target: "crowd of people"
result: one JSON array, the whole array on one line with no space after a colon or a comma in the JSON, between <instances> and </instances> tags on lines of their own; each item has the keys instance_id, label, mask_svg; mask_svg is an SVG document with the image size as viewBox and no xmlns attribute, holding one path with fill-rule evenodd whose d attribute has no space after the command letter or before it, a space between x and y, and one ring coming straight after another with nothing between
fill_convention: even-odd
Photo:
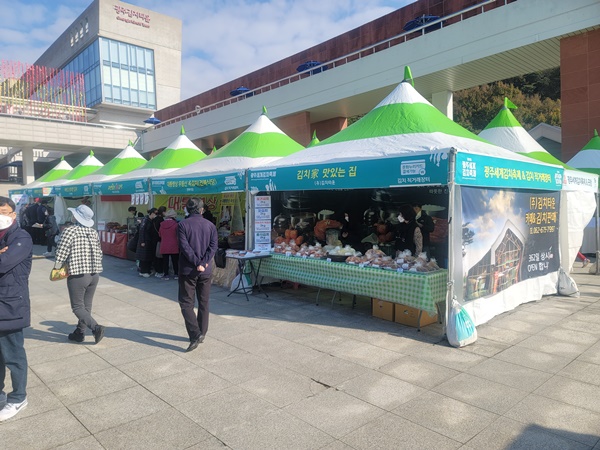
<instances>
[{"instance_id":1,"label":"crowd of people","mask_svg":"<svg viewBox=\"0 0 600 450\"><path fill-rule=\"evenodd\" d=\"M98 232L94 228L93 210L85 203L69 209L72 222L60 232L51 207L44 201L39 199L17 213L16 205L11 199L0 196L0 422L11 419L27 406L27 362L23 330L30 326L29 278L32 266L33 244L46 245L48 250L43 256L55 256L54 269L66 269L68 276L66 280L72 311L77 320L76 328L65 337L76 344L84 342L89 329L96 344L104 338L106 327L98 323L92 315L94 295L103 269L103 256ZM162 279L169 279L171 264L174 270L174 278L178 280L178 300L190 343L185 351L194 351L204 340L208 330L209 314L209 301L212 271L212 262L219 243L215 224L203 217L204 207L203 201L193 197L186 203L186 219L176 222L177 212L162 207L149 209L147 215L140 218L136 253L139 263L140 276L148 278L152 270ZM12 389L11 393L4 393L6 369L10 371ZM199 312L193 311L197 299ZM135 207L129 211L137 218ZM51 252L56 244L56 252Z\"/></svg>"}]
</instances>

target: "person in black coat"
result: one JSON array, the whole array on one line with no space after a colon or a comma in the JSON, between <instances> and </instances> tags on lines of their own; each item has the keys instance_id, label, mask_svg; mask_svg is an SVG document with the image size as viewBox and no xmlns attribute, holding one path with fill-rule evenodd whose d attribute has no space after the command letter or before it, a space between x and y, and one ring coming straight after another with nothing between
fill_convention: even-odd
<instances>
[{"instance_id":1,"label":"person in black coat","mask_svg":"<svg viewBox=\"0 0 600 450\"><path fill-rule=\"evenodd\" d=\"M24 344L23 329L30 326L29 276L31 271L33 242L30 235L24 230L19 227L16 221L16 207L13 201L5 197L0 197L0 357L0 403L3 407L0 411L0 422L8 419L14 416L27 406L26 386L27 382L27 359ZM7 395L4 392L6 371L7 367L10 371L13 391Z\"/></svg>"},{"instance_id":2,"label":"person in black coat","mask_svg":"<svg viewBox=\"0 0 600 450\"><path fill-rule=\"evenodd\" d=\"M139 234L136 251L136 258L139 262L139 275L146 278L150 277L152 267L152 263L155 255L156 247L156 240L153 240L152 234L153 224L153 220L156 216L157 208L152 208L148 210L148 215L142 219L139 229Z\"/></svg>"},{"instance_id":3,"label":"person in black coat","mask_svg":"<svg viewBox=\"0 0 600 450\"><path fill-rule=\"evenodd\" d=\"M161 206L157 209L155 218L152 220L153 226L151 230L151 234L155 251L155 253L152 264L155 271L155 276L161 279L164 275L163 270L163 259L162 255L156 249L161 239L159 233L160 228L160 224L164 221L164 215L166 211L166 206Z\"/></svg>"},{"instance_id":4,"label":"person in black coat","mask_svg":"<svg viewBox=\"0 0 600 450\"><path fill-rule=\"evenodd\" d=\"M178 225L178 236L180 253L179 262L178 299L190 341L187 351L192 351L203 341L207 333L209 317L209 300L212 270L211 262L216 252L218 245L218 236L216 226L211 222L202 217L204 202L197 198L190 198L185 206L189 214L186 220L181 221ZM196 316L194 309L196 296L198 300L198 315Z\"/></svg>"}]
</instances>

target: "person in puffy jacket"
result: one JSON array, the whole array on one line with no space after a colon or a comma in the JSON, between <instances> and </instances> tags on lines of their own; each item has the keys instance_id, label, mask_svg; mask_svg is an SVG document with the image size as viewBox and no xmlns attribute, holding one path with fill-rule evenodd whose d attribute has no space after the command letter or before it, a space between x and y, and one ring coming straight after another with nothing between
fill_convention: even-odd
<instances>
[{"instance_id":1,"label":"person in puffy jacket","mask_svg":"<svg viewBox=\"0 0 600 450\"><path fill-rule=\"evenodd\" d=\"M0 422L8 419L14 416L27 406L27 359L25 350L23 329L30 326L29 276L31 271L33 242L29 233L19 227L16 220L16 206L13 201L5 197L0 197L0 409ZM12 384L12 392L7 395L4 391L6 371L7 367L10 371Z\"/></svg>"},{"instance_id":2,"label":"person in puffy jacket","mask_svg":"<svg viewBox=\"0 0 600 450\"><path fill-rule=\"evenodd\" d=\"M157 208L149 208L147 216L143 218L139 227L139 235L136 252L136 258L139 262L139 275L146 278L150 277L152 267L152 263L155 257L156 245L157 241L153 239L152 231L153 225L153 220L156 216Z\"/></svg>"},{"instance_id":3,"label":"person in puffy jacket","mask_svg":"<svg viewBox=\"0 0 600 450\"><path fill-rule=\"evenodd\" d=\"M162 260L163 262L163 280L169 280L169 266L171 261L174 273L174 279L178 280L179 262L179 249L177 229L178 223L176 220L177 212L170 208L165 214L164 220L160 223L159 234L161 244L160 251L163 256Z\"/></svg>"}]
</instances>

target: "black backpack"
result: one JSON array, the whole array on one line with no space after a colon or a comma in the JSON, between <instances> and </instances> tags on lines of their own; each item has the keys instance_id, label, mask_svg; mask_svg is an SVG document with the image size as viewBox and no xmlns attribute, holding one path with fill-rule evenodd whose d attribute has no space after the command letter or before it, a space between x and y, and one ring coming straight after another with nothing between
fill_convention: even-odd
<instances>
[{"instance_id":1,"label":"black backpack","mask_svg":"<svg viewBox=\"0 0 600 450\"><path fill-rule=\"evenodd\" d=\"M226 250L223 248L218 248L215 255L214 259L216 267L221 268L225 268L226 266Z\"/></svg>"}]
</instances>

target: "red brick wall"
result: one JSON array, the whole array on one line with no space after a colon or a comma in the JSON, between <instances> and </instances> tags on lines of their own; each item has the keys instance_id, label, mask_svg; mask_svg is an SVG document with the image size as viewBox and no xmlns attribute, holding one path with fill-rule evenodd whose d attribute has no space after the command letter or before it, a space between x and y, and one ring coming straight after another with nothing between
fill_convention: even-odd
<instances>
[{"instance_id":1,"label":"red brick wall","mask_svg":"<svg viewBox=\"0 0 600 450\"><path fill-rule=\"evenodd\" d=\"M229 92L241 86L253 89L297 73L296 68L301 64L309 60L317 60L323 62L330 61L402 33L402 27L409 21L421 15L430 15L445 16L476 4L481 0L418 0L418 1L348 32L253 72L231 81L208 91L156 112L156 117L165 120L193 111L196 105L206 106L224 100L231 98ZM517 0L498 0L485 7L486 11ZM458 18L448 20L448 25L458 21ZM476 13L472 12L463 17L468 17Z\"/></svg>"},{"instance_id":2,"label":"red brick wall","mask_svg":"<svg viewBox=\"0 0 600 450\"><path fill-rule=\"evenodd\" d=\"M593 136L594 129L600 129L600 29L583 34L567 38L561 40L561 64L560 68L561 82L561 112L562 134L562 160L567 161L587 144Z\"/></svg>"}]
</instances>

